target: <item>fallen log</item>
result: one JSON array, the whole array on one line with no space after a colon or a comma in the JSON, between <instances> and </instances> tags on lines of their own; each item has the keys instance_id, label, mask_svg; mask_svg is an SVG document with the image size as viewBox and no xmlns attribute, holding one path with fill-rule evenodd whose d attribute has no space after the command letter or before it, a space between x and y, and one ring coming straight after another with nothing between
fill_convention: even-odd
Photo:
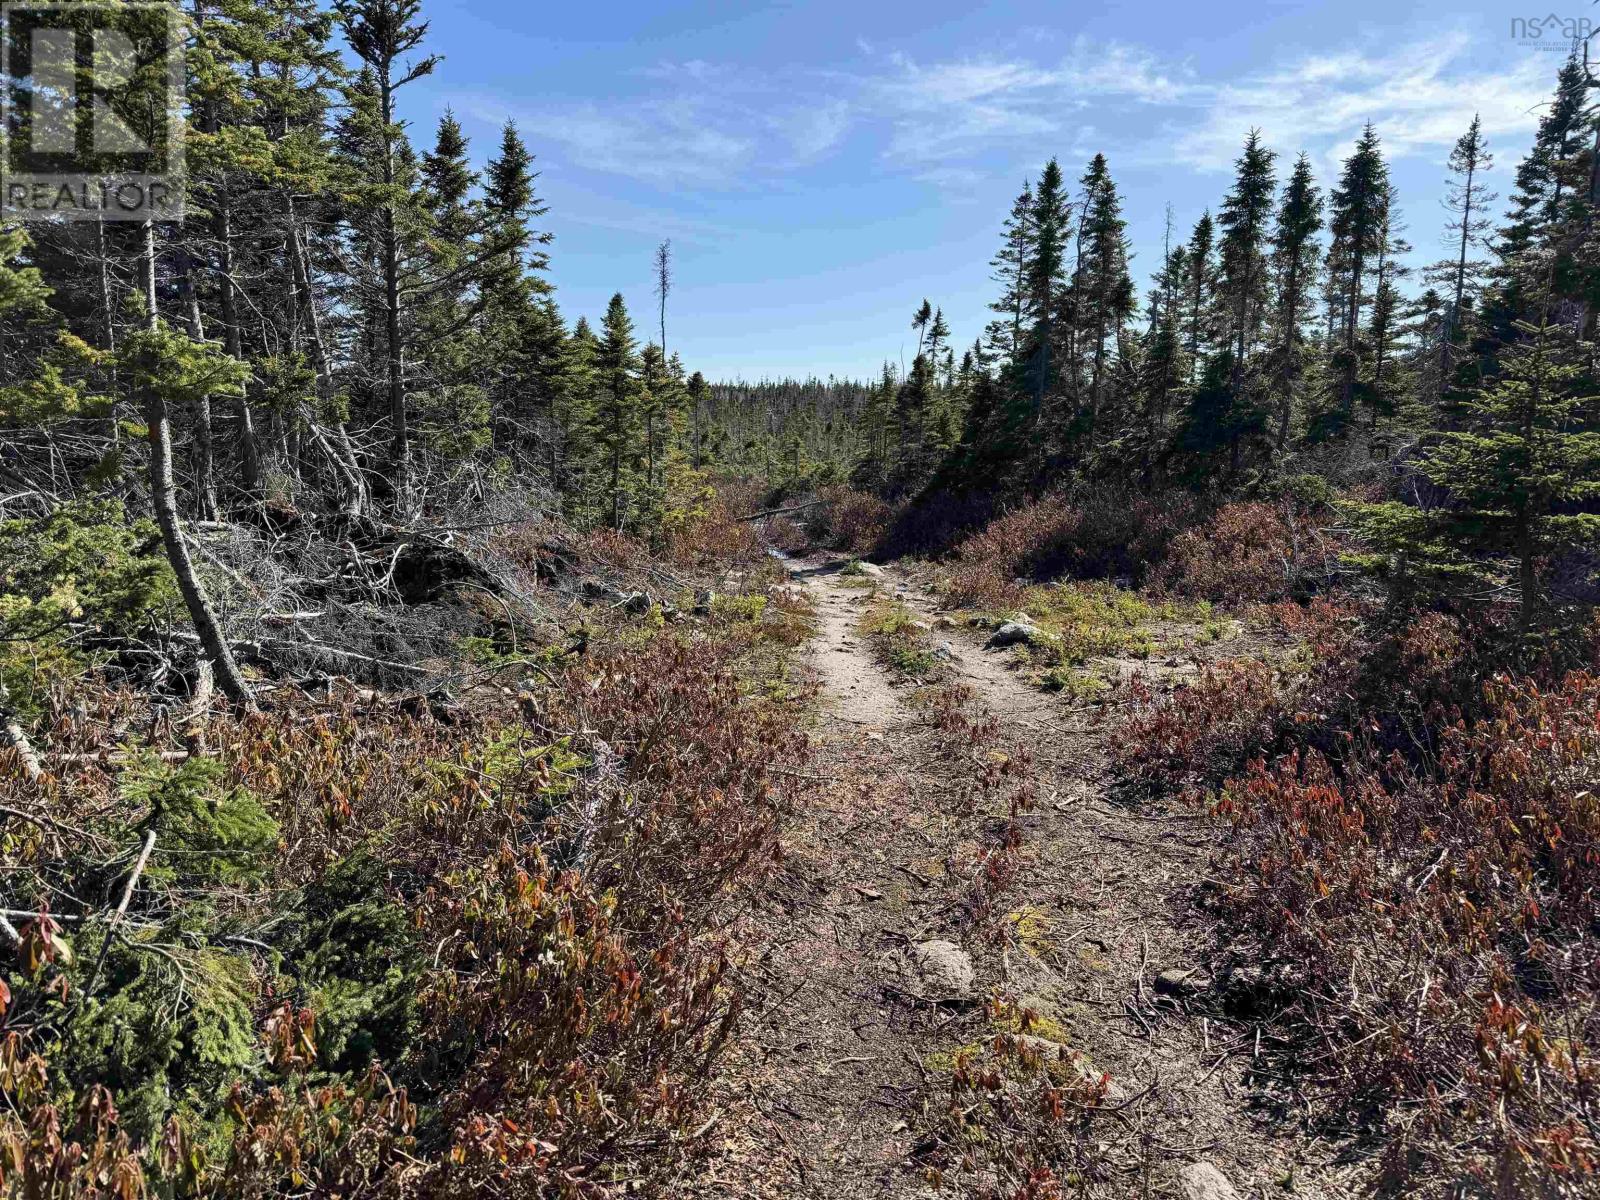
<instances>
[{"instance_id":1,"label":"fallen log","mask_svg":"<svg viewBox=\"0 0 1600 1200\"><path fill-rule=\"evenodd\" d=\"M766 510L738 517L734 519L740 522L756 520L768 517L783 515L804 510L822 503L822 498L817 498L797 505L781 508Z\"/></svg>"}]
</instances>

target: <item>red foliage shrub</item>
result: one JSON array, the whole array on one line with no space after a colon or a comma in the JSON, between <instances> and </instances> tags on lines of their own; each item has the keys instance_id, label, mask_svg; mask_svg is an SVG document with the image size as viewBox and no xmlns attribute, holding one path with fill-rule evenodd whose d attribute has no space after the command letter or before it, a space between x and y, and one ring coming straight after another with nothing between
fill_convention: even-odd
<instances>
[{"instance_id":1,"label":"red foliage shrub","mask_svg":"<svg viewBox=\"0 0 1600 1200\"><path fill-rule=\"evenodd\" d=\"M963 541L956 549L949 575L949 602L959 607L978 606L997 609L1017 606L1021 601L1022 585L1017 582L1027 564L1043 547L1055 547L1071 535L1081 516L1060 497L1050 497L1006 513Z\"/></svg>"},{"instance_id":2,"label":"red foliage shrub","mask_svg":"<svg viewBox=\"0 0 1600 1200\"><path fill-rule=\"evenodd\" d=\"M1020 603L1019 579L1041 580L1067 576L1075 578L1138 577L1162 555L1192 506L1192 501L1179 494L1158 500L1105 491L1076 502L1054 495L1009 511L963 541L956 549L949 579L953 604L1003 608Z\"/></svg>"},{"instance_id":3,"label":"red foliage shrub","mask_svg":"<svg viewBox=\"0 0 1600 1200\"><path fill-rule=\"evenodd\" d=\"M1037 1036L1037 1013L998 994L987 1002L984 1015L997 1032L984 1043L957 1053L944 1113L918 1152L930 1182L936 1185L968 1184L955 1194L1008 1196L1015 1200L1056 1200L1079 1192L1086 1181L1101 1176L1103 1162L1089 1135L1091 1115L1106 1102L1111 1078L1094 1070L1079 1052Z\"/></svg>"},{"instance_id":4,"label":"red foliage shrub","mask_svg":"<svg viewBox=\"0 0 1600 1200\"><path fill-rule=\"evenodd\" d=\"M878 497L843 486L833 486L819 489L820 502L808 515L807 527L813 538L822 546L863 555L874 549L884 536L892 514L890 506Z\"/></svg>"},{"instance_id":5,"label":"red foliage shrub","mask_svg":"<svg viewBox=\"0 0 1600 1200\"><path fill-rule=\"evenodd\" d=\"M1470 1180L1520 1195L1580 1195L1600 1184L1600 1149L1593 1106L1600 1091L1600 944L1595 918L1600 899L1600 814L1592 786L1600 774L1600 677L1578 672L1553 689L1500 677L1486 689L1487 716L1444 729L1434 761L1412 764L1356 747L1337 765L1315 751L1295 752L1270 766L1260 760L1225 787L1219 809L1236 823L1223 904L1260 949L1290 966L1295 1006L1323 1048L1314 1067L1338 1093L1359 1104L1410 1102L1416 1115L1397 1110L1388 1169L1395 1185L1409 1192L1428 1184L1440 1192Z\"/></svg>"},{"instance_id":6,"label":"red foliage shrub","mask_svg":"<svg viewBox=\"0 0 1600 1200\"><path fill-rule=\"evenodd\" d=\"M633 1143L675 1142L687 1132L707 1073L732 1030L738 1007L722 939L711 935L713 915L739 881L773 861L780 792L775 768L804 754L805 741L776 711L743 704L716 647L661 641L642 654L573 668L557 726L584 728L594 767L580 777L562 809L544 822L537 840L508 841L482 861L464 866L428 896L424 920L439 963L423 1001L438 1039L430 1053L467 1064L463 1080L446 1102L454 1150L438 1171L453 1190L516 1177L532 1184L619 1165L618 1128L627 1128Z\"/></svg>"},{"instance_id":7,"label":"red foliage shrub","mask_svg":"<svg viewBox=\"0 0 1600 1200\"><path fill-rule=\"evenodd\" d=\"M804 527L791 516L781 515L761 522L761 535L767 543L781 551L791 554L802 554L811 547L812 541Z\"/></svg>"},{"instance_id":8,"label":"red foliage shrub","mask_svg":"<svg viewBox=\"0 0 1600 1200\"><path fill-rule=\"evenodd\" d=\"M601 1165L643 1180L668 1167L703 1120L704 1085L740 1011L725 917L730 902L776 858L776 824L807 744L778 705L748 703L729 669L738 643L709 637L689 643L665 634L627 652L592 648L536 692L452 705L338 689L317 703L286 687L268 712L214 714L186 732L191 744L220 764L227 788L245 788L275 820L282 853L268 854L252 884L204 891L205 914L276 942L297 895L324 881L334 860L371 859L381 868L359 887L354 913L403 914L398 926L371 925L417 950L415 998L421 1017L383 1068L356 1075L317 1061L320 1014L281 1004L284 976L250 971L242 949L228 977L246 985L269 1052L213 1114L185 1114L162 1135L132 1146L102 1090L74 1124L46 1087L60 1087L32 1046L12 1037L0 1055L0 1179L19 1190L36 1166L61 1198L142 1194L144 1176L185 1194L259 1196L299 1189L336 1197L391 1187L416 1195L468 1194L481 1186L555 1194ZM145 806L116 787L126 729L84 728L127 707L108 701L103 712L60 713L40 746L54 764L63 745L93 757L42 782L44 803L71 837L48 824L7 825L12 903L41 904L18 883L31 874L81 895L60 849L84 825L92 845L116 846ZM32 921L21 936L41 938L31 971L6 975L28 1001L4 1014L25 1038L42 1027L40 1005L81 985L53 959L50 921ZM180 885L147 878L127 916L144 931L186 900ZM41 803L34 786L16 772L0 777L0 796L19 810ZM228 1142L218 1131L237 1133L226 1161L205 1160ZM420 1119L404 1085L427 1092Z\"/></svg>"},{"instance_id":9,"label":"red foliage shrub","mask_svg":"<svg viewBox=\"0 0 1600 1200\"><path fill-rule=\"evenodd\" d=\"M664 550L667 561L685 567L702 567L711 564L724 564L730 560L748 560L758 557L763 550L754 523L737 519L753 510L744 507L742 498L719 489L705 497L704 501L667 528Z\"/></svg>"},{"instance_id":10,"label":"red foliage shrub","mask_svg":"<svg viewBox=\"0 0 1600 1200\"><path fill-rule=\"evenodd\" d=\"M1222 661L1205 667L1196 681L1167 695L1157 695L1138 677L1129 683L1127 710L1110 745L1112 760L1124 777L1154 790L1181 791L1210 784L1271 745L1288 715L1286 700L1270 665L1251 659Z\"/></svg>"},{"instance_id":11,"label":"red foliage shrub","mask_svg":"<svg viewBox=\"0 0 1600 1200\"><path fill-rule=\"evenodd\" d=\"M1261 503L1236 503L1222 507L1204 525L1188 529L1173 540L1167 558L1152 572L1150 586L1168 593L1229 603L1273 600L1308 591L1313 582L1324 577L1339 548L1306 518L1291 511Z\"/></svg>"},{"instance_id":12,"label":"red foliage shrub","mask_svg":"<svg viewBox=\"0 0 1600 1200\"><path fill-rule=\"evenodd\" d=\"M0 1189L8 1196L45 1197L103 1197L107 1200L133 1200L146 1194L146 1181L140 1161L126 1134L118 1128L118 1115L110 1092L99 1084L88 1089L68 1120L51 1100L46 1060L39 1055L25 1051L18 1033L10 1032L0 1042L0 1093L7 1101L0 1115Z\"/></svg>"}]
</instances>

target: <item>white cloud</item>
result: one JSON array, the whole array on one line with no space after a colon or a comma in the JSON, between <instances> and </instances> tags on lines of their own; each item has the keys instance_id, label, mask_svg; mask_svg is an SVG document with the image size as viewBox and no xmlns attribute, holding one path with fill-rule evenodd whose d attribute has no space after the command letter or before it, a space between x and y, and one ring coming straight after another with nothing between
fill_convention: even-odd
<instances>
[{"instance_id":1,"label":"white cloud","mask_svg":"<svg viewBox=\"0 0 1600 1200\"><path fill-rule=\"evenodd\" d=\"M498 100L475 95L452 98L455 108L485 121L497 122L513 116L527 137L536 144L560 143L566 158L591 169L622 174L661 183L690 179L718 183L732 179L751 161L757 147L753 137L706 120L703 105L687 97L661 103L620 106L591 103L511 112Z\"/></svg>"},{"instance_id":2,"label":"white cloud","mask_svg":"<svg viewBox=\"0 0 1600 1200\"><path fill-rule=\"evenodd\" d=\"M1098 44L1079 37L1065 57L1053 63L1035 63L1019 58L982 57L922 65L903 55L890 55L888 72L868 81L864 91L872 108L888 118L893 128L886 156L907 163L943 162L1000 148L1013 140L1043 141L1067 128L1066 118L1104 100L1155 105L1181 104L1204 91L1186 72L1163 67L1151 52L1119 43Z\"/></svg>"},{"instance_id":3,"label":"white cloud","mask_svg":"<svg viewBox=\"0 0 1600 1200\"><path fill-rule=\"evenodd\" d=\"M1036 38L1012 52L924 61L857 43L867 65L852 72L814 67L769 74L702 60L660 62L638 73L642 95L542 107L515 114L535 143L557 143L559 156L583 166L661 184L725 188L813 166L849 144L871 140L886 166L950 191L971 191L1019 156L1059 155L1069 164L1104 149L1120 163L1228 170L1249 128L1260 127L1269 145L1286 155L1308 150L1326 171L1368 119L1376 125L1390 156L1440 155L1478 111L1490 138L1521 134L1532 126L1552 86L1551 55L1527 54L1484 66L1466 34L1453 33L1398 48L1341 47L1287 59L1233 79L1202 80L1191 66L1134 44L1074 39L1062 53ZM495 101L457 96L456 108L499 120L508 114Z\"/></svg>"},{"instance_id":4,"label":"white cloud","mask_svg":"<svg viewBox=\"0 0 1600 1200\"><path fill-rule=\"evenodd\" d=\"M1465 35L1453 34L1378 55L1346 51L1305 57L1292 64L1215 87L1198 126L1170 129L1173 153L1179 161L1203 170L1226 170L1237 156L1246 130L1259 126L1268 144L1284 153L1310 152L1329 167L1347 152L1357 131L1369 120L1374 124L1390 157L1436 153L1455 142L1477 111L1489 137L1522 133L1536 125L1538 110L1553 89L1553 73L1547 58L1528 54L1497 69L1470 68L1464 61L1471 46Z\"/></svg>"},{"instance_id":5,"label":"white cloud","mask_svg":"<svg viewBox=\"0 0 1600 1200\"><path fill-rule=\"evenodd\" d=\"M798 164L809 163L823 157L841 142L851 126L853 115L849 104L841 99L819 100L812 104L776 114L770 123L786 143L793 158Z\"/></svg>"},{"instance_id":6,"label":"white cloud","mask_svg":"<svg viewBox=\"0 0 1600 1200\"><path fill-rule=\"evenodd\" d=\"M848 101L781 80L758 76L702 60L658 63L637 73L649 82L642 95L609 101L554 105L508 113L501 101L479 95L452 97L455 108L490 121L513 115L534 140L560 144L564 158L587 168L663 184L727 187L756 176L783 172L822 159L844 139L853 118Z\"/></svg>"}]
</instances>

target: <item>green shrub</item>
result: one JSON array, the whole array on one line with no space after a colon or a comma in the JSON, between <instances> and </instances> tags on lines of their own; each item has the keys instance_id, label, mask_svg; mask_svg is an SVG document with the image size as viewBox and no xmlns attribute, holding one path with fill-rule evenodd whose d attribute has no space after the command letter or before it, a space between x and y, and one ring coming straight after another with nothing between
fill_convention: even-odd
<instances>
[{"instance_id":1,"label":"green shrub","mask_svg":"<svg viewBox=\"0 0 1600 1200\"><path fill-rule=\"evenodd\" d=\"M204 1122L216 1118L230 1083L259 1057L251 1006L256 988L249 963L243 957L212 948L199 949L168 943L165 929L114 941L93 995L77 997L65 1010L61 1052L52 1064L61 1082L75 1095L99 1084L115 1094L124 1126L138 1141L152 1138L175 1109ZM103 930L89 925L82 947L97 946ZM80 976L92 969L93 954L84 953L77 963Z\"/></svg>"},{"instance_id":2,"label":"green shrub","mask_svg":"<svg viewBox=\"0 0 1600 1200\"><path fill-rule=\"evenodd\" d=\"M417 991L423 962L408 912L387 896L388 867L362 851L337 864L304 891L304 921L292 942L284 946L287 963L313 993L309 1007L315 1012L319 1062L330 1070L357 1071L376 1059L389 1064L401 1060L417 1030Z\"/></svg>"},{"instance_id":3,"label":"green shrub","mask_svg":"<svg viewBox=\"0 0 1600 1200\"><path fill-rule=\"evenodd\" d=\"M0 521L0 684L9 692L11 706L24 717L35 716L51 683L80 673L90 665L89 649L108 638L133 634L146 623L151 612L174 600L177 592L153 525L146 521L128 522L119 503L86 501L62 506L45 517Z\"/></svg>"},{"instance_id":4,"label":"green shrub","mask_svg":"<svg viewBox=\"0 0 1600 1200\"><path fill-rule=\"evenodd\" d=\"M277 824L248 790L223 786L226 769L218 761L195 755L174 766L150 754L131 762L118 784L125 800L149 808L138 827L140 832L156 832L158 849L146 873L152 881L191 884L235 884L253 882L263 875L278 832Z\"/></svg>"}]
</instances>

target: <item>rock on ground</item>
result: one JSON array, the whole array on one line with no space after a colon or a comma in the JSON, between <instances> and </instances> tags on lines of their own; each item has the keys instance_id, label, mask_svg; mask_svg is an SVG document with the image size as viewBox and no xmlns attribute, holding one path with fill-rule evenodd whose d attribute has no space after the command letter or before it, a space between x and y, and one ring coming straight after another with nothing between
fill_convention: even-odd
<instances>
[{"instance_id":1,"label":"rock on ground","mask_svg":"<svg viewBox=\"0 0 1600 1200\"><path fill-rule=\"evenodd\" d=\"M1209 976L1197 969L1174 968L1164 970L1158 974L1155 980L1155 988L1160 993L1180 997L1198 995L1210 989L1211 983Z\"/></svg>"},{"instance_id":2,"label":"rock on ground","mask_svg":"<svg viewBox=\"0 0 1600 1200\"><path fill-rule=\"evenodd\" d=\"M1239 1194L1223 1173L1213 1163L1202 1161L1186 1165L1179 1173L1179 1184L1184 1200L1239 1200Z\"/></svg>"},{"instance_id":3,"label":"rock on ground","mask_svg":"<svg viewBox=\"0 0 1600 1200\"><path fill-rule=\"evenodd\" d=\"M1041 636L1041 631L1033 625L1023 622L1011 621L1003 624L994 632L987 644L987 648L1003 648L1018 644L1026 644L1031 645L1038 641Z\"/></svg>"},{"instance_id":4,"label":"rock on ground","mask_svg":"<svg viewBox=\"0 0 1600 1200\"><path fill-rule=\"evenodd\" d=\"M911 945L896 953L894 965L909 984L908 989L923 999L932 1001L947 1000L966 1000L971 998L975 977L971 956L955 943L944 940L931 940Z\"/></svg>"}]
</instances>

